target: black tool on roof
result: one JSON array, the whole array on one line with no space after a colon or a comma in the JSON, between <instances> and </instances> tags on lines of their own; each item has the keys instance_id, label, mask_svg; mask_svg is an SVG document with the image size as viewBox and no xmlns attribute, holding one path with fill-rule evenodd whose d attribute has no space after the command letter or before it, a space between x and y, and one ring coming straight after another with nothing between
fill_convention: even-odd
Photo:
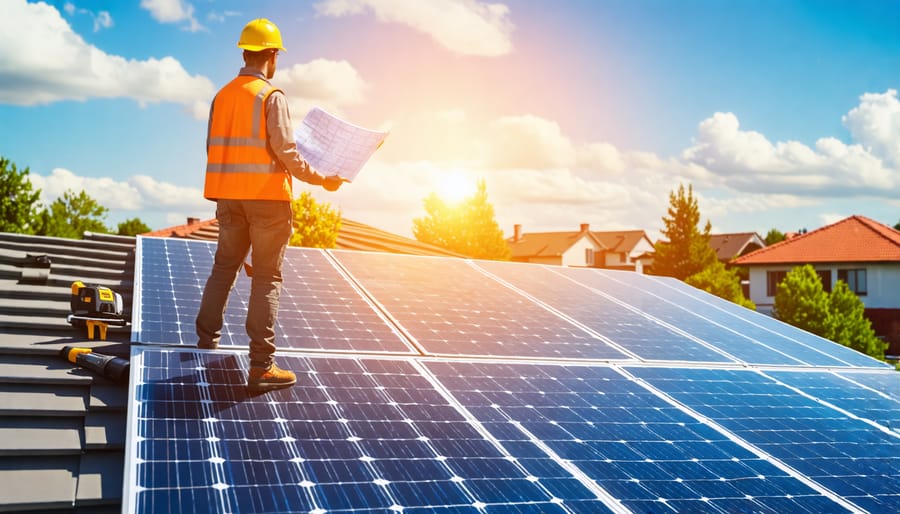
<instances>
[{"instance_id":1,"label":"black tool on roof","mask_svg":"<svg viewBox=\"0 0 900 514\"><path fill-rule=\"evenodd\" d=\"M61 356L70 362L94 371L99 374L116 382L121 383L127 382L129 378L130 362L123 358L95 353L89 348L84 348L65 346L60 352Z\"/></svg>"},{"instance_id":2,"label":"black tool on roof","mask_svg":"<svg viewBox=\"0 0 900 514\"><path fill-rule=\"evenodd\" d=\"M72 283L71 313L67 318L68 322L77 328L86 327L88 338L93 340L94 328L99 328L101 340L106 338L106 331L109 325L123 326L127 324L124 314L124 303L121 295L108 287L97 284L86 284L81 281L77 281Z\"/></svg>"}]
</instances>

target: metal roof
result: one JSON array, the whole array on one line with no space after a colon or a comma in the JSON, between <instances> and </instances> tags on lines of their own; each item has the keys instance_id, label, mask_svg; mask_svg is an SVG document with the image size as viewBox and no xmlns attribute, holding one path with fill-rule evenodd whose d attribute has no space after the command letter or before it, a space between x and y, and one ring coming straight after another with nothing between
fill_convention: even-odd
<instances>
[{"instance_id":1,"label":"metal roof","mask_svg":"<svg viewBox=\"0 0 900 514\"><path fill-rule=\"evenodd\" d=\"M128 328L110 327L105 341L88 339L86 332L75 329L65 321L70 309L71 285L75 280L107 286L123 295L124 303L130 308L133 278L134 238L89 234L80 240L0 233L0 484L1 510L56 512L118 512L120 508L127 388L66 361L58 353L65 346L91 347L98 353L128 356Z\"/></svg>"}]
</instances>

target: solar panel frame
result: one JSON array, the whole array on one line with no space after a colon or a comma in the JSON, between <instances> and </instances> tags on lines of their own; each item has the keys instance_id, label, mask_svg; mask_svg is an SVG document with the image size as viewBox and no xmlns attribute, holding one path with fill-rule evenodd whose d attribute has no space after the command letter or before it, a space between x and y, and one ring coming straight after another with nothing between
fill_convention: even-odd
<instances>
[{"instance_id":1,"label":"solar panel frame","mask_svg":"<svg viewBox=\"0 0 900 514\"><path fill-rule=\"evenodd\" d=\"M317 350L356 352L418 354L409 341L373 302L348 278L323 249L288 247L285 253L279 313L275 323L276 343L280 349ZM216 246L215 242L139 237L137 247L132 334L132 341L140 343L195 346L197 340L195 322L205 284L211 270ZM249 343L244 326L250 293L250 278L240 272L229 297L224 317L220 348L247 348ZM146 262L144 256L148 252L153 258Z\"/></svg>"}]
</instances>

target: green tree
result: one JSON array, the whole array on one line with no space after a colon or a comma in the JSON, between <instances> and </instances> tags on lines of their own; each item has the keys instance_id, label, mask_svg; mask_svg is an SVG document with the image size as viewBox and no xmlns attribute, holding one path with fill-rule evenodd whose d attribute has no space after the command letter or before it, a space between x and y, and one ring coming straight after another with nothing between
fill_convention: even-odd
<instances>
[{"instance_id":1,"label":"green tree","mask_svg":"<svg viewBox=\"0 0 900 514\"><path fill-rule=\"evenodd\" d=\"M708 220L702 232L698 227L700 222L700 214L697 201L693 196L690 184L686 192L683 183L676 192L670 192L670 204L667 217L662 217L665 227L661 234L667 238L656 243L652 272L657 275L669 276L682 280L700 272L717 261L717 255L710 245L710 235L711 225Z\"/></svg>"},{"instance_id":2,"label":"green tree","mask_svg":"<svg viewBox=\"0 0 900 514\"><path fill-rule=\"evenodd\" d=\"M457 204L448 204L434 193L425 198L424 203L426 216L413 220L413 234L418 241L441 247L461 254L480 259L510 260L510 249L496 220L493 206L488 201L486 183L484 179L478 181L476 193Z\"/></svg>"},{"instance_id":3,"label":"green tree","mask_svg":"<svg viewBox=\"0 0 900 514\"><path fill-rule=\"evenodd\" d=\"M42 235L75 239L82 239L85 232L109 233L109 229L104 225L103 221L109 210L102 206L83 190L76 195L72 190L67 190L62 197L58 198L46 209L41 214L41 227L38 233Z\"/></svg>"},{"instance_id":4,"label":"green tree","mask_svg":"<svg viewBox=\"0 0 900 514\"><path fill-rule=\"evenodd\" d=\"M865 307L862 301L848 286L844 281L839 280L829 296L829 311L833 328L832 340L843 345L876 358L883 360L887 344L878 338L871 326L871 322L865 315Z\"/></svg>"},{"instance_id":5,"label":"green tree","mask_svg":"<svg viewBox=\"0 0 900 514\"><path fill-rule=\"evenodd\" d=\"M0 156L0 232L9 232L34 234L40 222L40 208L39 204L40 190L33 190L33 186L28 178L29 168L19 171L14 163Z\"/></svg>"},{"instance_id":6,"label":"green tree","mask_svg":"<svg viewBox=\"0 0 900 514\"><path fill-rule=\"evenodd\" d=\"M894 226L893 228L896 230L900 230L900 221L898 221Z\"/></svg>"},{"instance_id":7,"label":"green tree","mask_svg":"<svg viewBox=\"0 0 900 514\"><path fill-rule=\"evenodd\" d=\"M333 210L330 204L317 202L309 192L304 191L301 195L292 201L293 215L293 232L289 244L295 246L318 248L335 248L341 224L341 214L339 210Z\"/></svg>"},{"instance_id":8,"label":"green tree","mask_svg":"<svg viewBox=\"0 0 900 514\"><path fill-rule=\"evenodd\" d=\"M793 268L778 286L776 293L774 314L779 319L799 328L803 329L876 358L882 359L887 345L876 336L871 326L871 322L865 316L865 306L856 294L852 292L844 281L838 281L831 294L824 292L820 278L810 264Z\"/></svg>"},{"instance_id":9,"label":"green tree","mask_svg":"<svg viewBox=\"0 0 900 514\"><path fill-rule=\"evenodd\" d=\"M773 227L766 235L764 240L767 246L775 244L784 240L786 235Z\"/></svg>"},{"instance_id":10,"label":"green tree","mask_svg":"<svg viewBox=\"0 0 900 514\"><path fill-rule=\"evenodd\" d=\"M151 228L147 225L139 218L132 218L118 224L117 229L117 235L134 236L145 233L152 231Z\"/></svg>"},{"instance_id":11,"label":"green tree","mask_svg":"<svg viewBox=\"0 0 900 514\"><path fill-rule=\"evenodd\" d=\"M821 280L811 265L807 264L793 268L777 286L773 313L775 317L787 323L815 334L830 339L833 335L833 328L829 320L829 298L823 287Z\"/></svg>"},{"instance_id":12,"label":"green tree","mask_svg":"<svg viewBox=\"0 0 900 514\"><path fill-rule=\"evenodd\" d=\"M740 283L740 276L737 270L728 268L721 262L717 260L712 264L701 271L687 278L685 282L690 285L706 291L719 297L751 309L755 309L755 304L744 296Z\"/></svg>"}]
</instances>

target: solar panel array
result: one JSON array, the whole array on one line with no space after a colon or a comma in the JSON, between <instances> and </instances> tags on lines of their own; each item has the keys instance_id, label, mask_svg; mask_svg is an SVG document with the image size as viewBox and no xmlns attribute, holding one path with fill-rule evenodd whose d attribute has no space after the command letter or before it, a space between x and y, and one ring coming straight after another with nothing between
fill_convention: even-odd
<instances>
[{"instance_id":1,"label":"solar panel array","mask_svg":"<svg viewBox=\"0 0 900 514\"><path fill-rule=\"evenodd\" d=\"M239 277L228 307L221 350L195 350L193 323L215 246L197 241L139 238L135 293L133 348L124 512L408 512L575 513L616 512L900 512L900 375L883 363L669 279L613 271L387 254L288 248L279 323L277 363L298 373L298 384L288 389L248 397L245 386L248 361L242 328L250 281Z\"/></svg>"}]
</instances>

